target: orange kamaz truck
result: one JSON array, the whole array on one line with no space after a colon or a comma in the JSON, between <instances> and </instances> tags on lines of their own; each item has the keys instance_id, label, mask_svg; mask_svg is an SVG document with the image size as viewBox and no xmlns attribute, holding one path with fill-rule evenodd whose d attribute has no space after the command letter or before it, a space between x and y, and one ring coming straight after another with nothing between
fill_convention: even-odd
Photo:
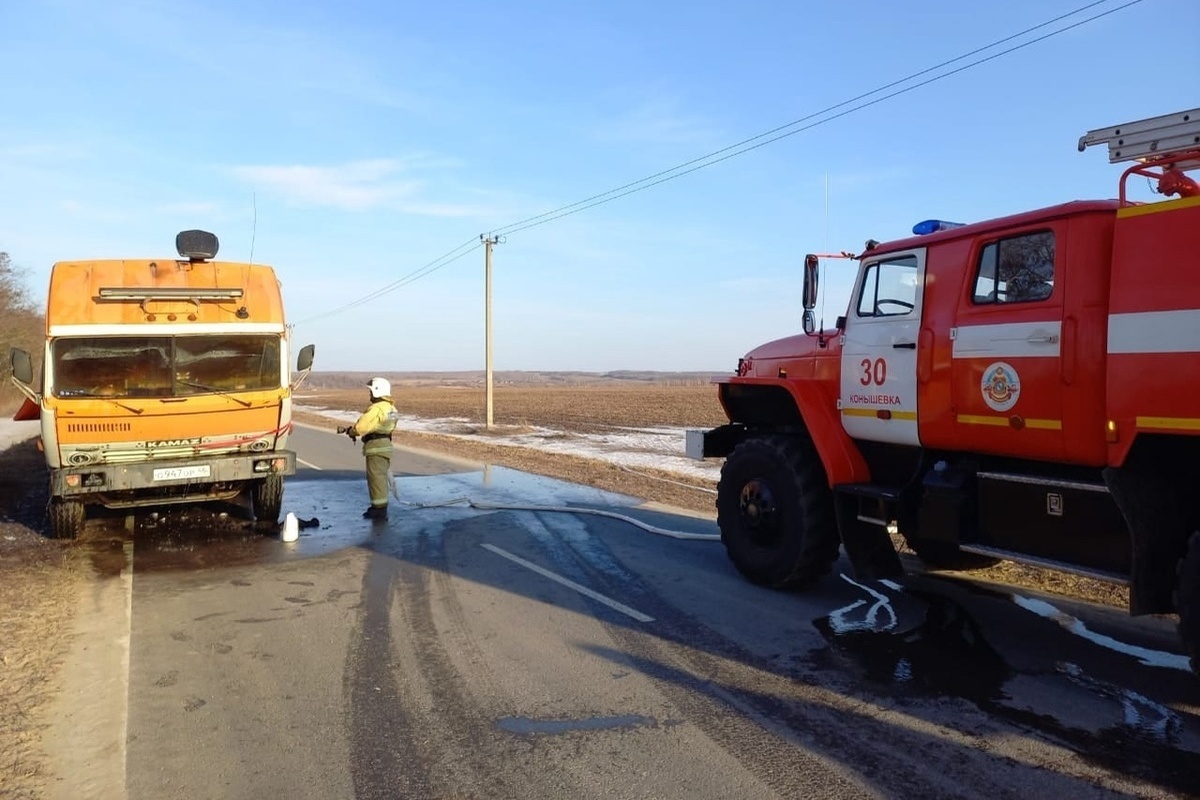
<instances>
[{"instance_id":1,"label":"orange kamaz truck","mask_svg":"<svg viewBox=\"0 0 1200 800\"><path fill-rule=\"evenodd\" d=\"M803 333L760 345L739 360L735 374L719 381L719 397L730 424L688 434L687 451L694 457L724 457L716 504L721 535L733 564L752 582L777 587L805 586L829 570L842 547L861 578L895 575L902 569L889 534L898 534L925 562L952 567L1006 558L1128 584L1132 614L1175 614L1195 671L1200 670L1200 356L1200 185L1188 173L1200 170L1200 109L1089 131L1078 146L1108 144L1110 163L1132 162L1121 177L1117 199L1076 201L967 225L930 219L916 224L911 237L887 242L869 241L861 254L839 254L858 262L849 308L830 330L813 320L821 255L805 257ZM1162 199L1134 203L1125 192L1130 179L1146 180Z\"/></svg>"},{"instance_id":2,"label":"orange kamaz truck","mask_svg":"<svg viewBox=\"0 0 1200 800\"><path fill-rule=\"evenodd\" d=\"M41 443L50 473L50 522L53 535L74 538L84 525L89 505L120 509L247 497L259 523L277 523L282 504L284 476L295 472L295 454L286 448L291 422L290 344L279 282L271 266L214 261L219 245L215 235L196 230L177 235L178 258L75 261L57 262L52 269L46 313L46 340L40 383L34 384L33 362L28 352L12 350L13 381L41 415ZM297 381L311 368L314 348L309 344L297 354Z\"/></svg>"}]
</instances>

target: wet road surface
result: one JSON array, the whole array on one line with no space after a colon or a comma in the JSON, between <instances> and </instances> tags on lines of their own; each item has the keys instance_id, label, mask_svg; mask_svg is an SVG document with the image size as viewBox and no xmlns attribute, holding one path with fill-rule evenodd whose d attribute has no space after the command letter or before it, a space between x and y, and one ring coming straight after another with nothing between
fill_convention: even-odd
<instances>
[{"instance_id":1,"label":"wet road surface","mask_svg":"<svg viewBox=\"0 0 1200 800\"><path fill-rule=\"evenodd\" d=\"M142 515L129 532L124 520L97 521L77 552L96 579L81 607L81 633L67 662L60 724L53 731L61 797L740 797L1200 797L1200 683L1185 671L1170 619L1130 619L1118 611L930 574L893 582L857 583L845 563L805 595L751 587L734 572L719 542L668 538L609 517L543 511L481 510L463 502L607 509L664 529L714 535L712 522L637 509L632 499L498 468L481 469L397 453L398 496L387 523L362 520L366 489L357 448L330 434L302 430L294 443L307 468L286 483L284 510L315 524L290 543L254 530L235 508Z\"/></svg>"}]
</instances>

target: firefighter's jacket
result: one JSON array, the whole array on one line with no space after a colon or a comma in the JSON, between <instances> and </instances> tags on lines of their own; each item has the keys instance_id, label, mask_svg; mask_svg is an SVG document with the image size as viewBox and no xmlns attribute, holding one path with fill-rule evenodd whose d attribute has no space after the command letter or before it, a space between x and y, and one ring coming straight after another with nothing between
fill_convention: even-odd
<instances>
[{"instance_id":1,"label":"firefighter's jacket","mask_svg":"<svg viewBox=\"0 0 1200 800\"><path fill-rule=\"evenodd\" d=\"M352 434L362 438L362 451L364 456L375 455L391 456L393 448L391 438L399 417L397 410L389 398L381 398L374 401L352 426Z\"/></svg>"}]
</instances>

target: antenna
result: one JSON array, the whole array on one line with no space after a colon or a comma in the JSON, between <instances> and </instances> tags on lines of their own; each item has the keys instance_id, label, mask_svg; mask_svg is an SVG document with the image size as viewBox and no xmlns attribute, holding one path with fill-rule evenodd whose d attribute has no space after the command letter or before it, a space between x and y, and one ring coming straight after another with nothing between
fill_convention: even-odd
<instances>
[{"instance_id":1,"label":"antenna","mask_svg":"<svg viewBox=\"0 0 1200 800\"><path fill-rule=\"evenodd\" d=\"M256 193L252 193L253 222L252 223L252 235L250 251L250 255L248 263L253 263L253 255L255 243L257 220L256 197Z\"/></svg>"},{"instance_id":2,"label":"antenna","mask_svg":"<svg viewBox=\"0 0 1200 800\"><path fill-rule=\"evenodd\" d=\"M826 253L829 249L828 235L829 223L829 176L827 171L825 177L825 217L824 248ZM818 325L819 332L823 333L824 329L824 316L826 292L821 291L821 313L819 327ZM819 290L824 288L819 286Z\"/></svg>"}]
</instances>

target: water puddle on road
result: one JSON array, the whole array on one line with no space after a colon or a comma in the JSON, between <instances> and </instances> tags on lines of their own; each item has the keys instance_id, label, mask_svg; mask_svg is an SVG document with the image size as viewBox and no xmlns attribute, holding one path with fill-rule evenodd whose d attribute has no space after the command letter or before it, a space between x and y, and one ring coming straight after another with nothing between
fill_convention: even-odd
<instances>
[{"instance_id":1,"label":"water puddle on road","mask_svg":"<svg viewBox=\"0 0 1200 800\"><path fill-rule=\"evenodd\" d=\"M837 651L851 655L871 682L889 685L905 694L954 695L981 704L992 702L1003 696L1003 686L1012 674L1007 664L986 642L976 622L956 603L939 595L909 592L889 594L876 592L870 604L858 601L812 622Z\"/></svg>"},{"instance_id":2,"label":"water puddle on road","mask_svg":"<svg viewBox=\"0 0 1200 800\"><path fill-rule=\"evenodd\" d=\"M1193 792L1200 786L1200 754L1195 751L1197 735L1185 733L1185 721L1178 713L1138 692L1089 676L1081 665L1057 661L1049 672L1020 674L986 641L985 630L959 603L935 592L917 591L887 581L861 584L842 576L865 596L812 622L833 649L815 656L818 666L839 666L835 653L849 658L867 681L867 690L919 702L925 698L960 697L990 715L1064 744L1095 765L1176 791Z\"/></svg>"}]
</instances>

